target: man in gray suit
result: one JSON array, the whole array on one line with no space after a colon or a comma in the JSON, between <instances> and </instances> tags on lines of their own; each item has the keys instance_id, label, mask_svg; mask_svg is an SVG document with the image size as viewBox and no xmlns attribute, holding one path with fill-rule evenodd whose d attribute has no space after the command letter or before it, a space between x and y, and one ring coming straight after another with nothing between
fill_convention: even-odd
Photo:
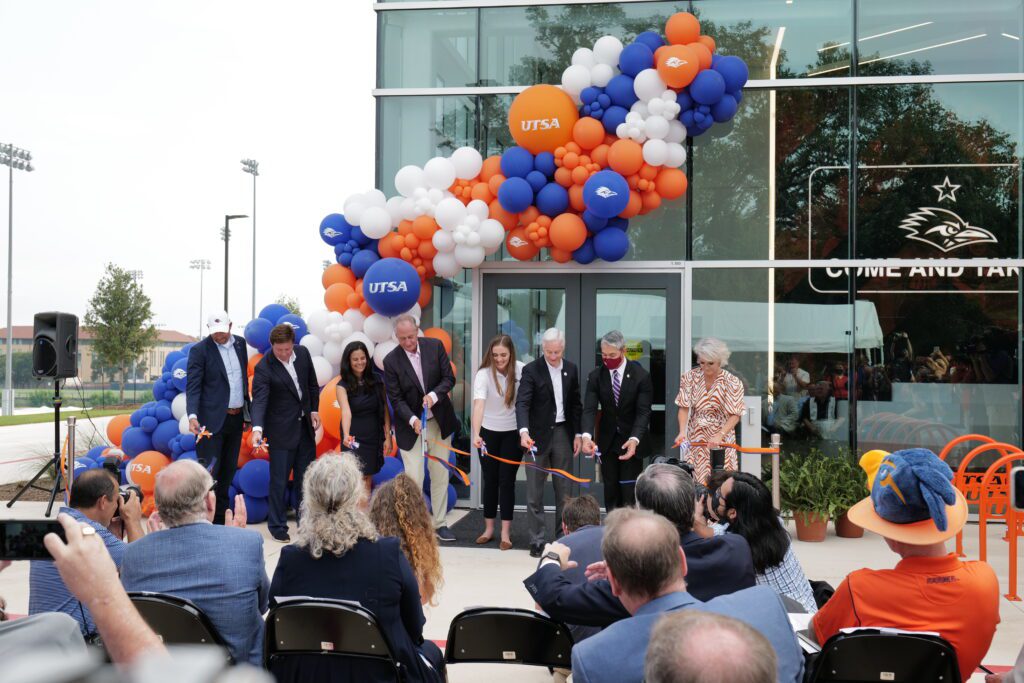
<instances>
[{"instance_id":1,"label":"man in gray suit","mask_svg":"<svg viewBox=\"0 0 1024 683\"><path fill-rule=\"evenodd\" d=\"M207 614L235 661L260 665L262 656L263 613L268 609L269 581L265 570L262 535L245 528L245 510L241 495L236 498L234 515L227 510L224 526L214 526L212 522L216 509L215 482L205 468L194 461L179 460L164 468L156 477L155 500L163 529L127 546L121 568L121 580L126 590L164 593L190 600Z\"/></svg>"}]
</instances>

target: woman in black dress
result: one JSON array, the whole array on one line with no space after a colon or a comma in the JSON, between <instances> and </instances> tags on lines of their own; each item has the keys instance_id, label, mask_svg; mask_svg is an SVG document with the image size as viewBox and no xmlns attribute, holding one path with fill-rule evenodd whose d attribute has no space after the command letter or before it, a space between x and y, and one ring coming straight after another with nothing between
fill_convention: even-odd
<instances>
[{"instance_id":1,"label":"woman in black dress","mask_svg":"<svg viewBox=\"0 0 1024 683\"><path fill-rule=\"evenodd\" d=\"M383 383L375 376L370 363L370 355L364 343L356 341L346 346L341 363L340 378L336 390L338 403L341 409L341 431L343 447L357 456L367 492L372 488L372 478L383 466L385 449L390 447L390 417L387 409Z\"/></svg>"}]
</instances>

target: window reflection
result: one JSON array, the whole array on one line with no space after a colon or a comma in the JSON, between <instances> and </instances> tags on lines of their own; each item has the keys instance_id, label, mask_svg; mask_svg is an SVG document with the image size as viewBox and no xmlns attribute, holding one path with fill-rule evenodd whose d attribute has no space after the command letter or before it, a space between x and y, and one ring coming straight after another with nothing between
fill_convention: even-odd
<instances>
[{"instance_id":1,"label":"window reflection","mask_svg":"<svg viewBox=\"0 0 1024 683\"><path fill-rule=\"evenodd\" d=\"M457 9L452 10L400 10L379 12L379 22L382 60L379 75L379 86L386 88L409 87L451 87L476 85L477 70L477 9Z\"/></svg>"},{"instance_id":2,"label":"window reflection","mask_svg":"<svg viewBox=\"0 0 1024 683\"><path fill-rule=\"evenodd\" d=\"M564 289L546 289L520 288L512 289L501 288L497 290L498 329L487 333L506 334L511 337L516 348L517 360L527 363L541 356L541 336L546 329L554 327L565 331L565 303L566 293Z\"/></svg>"}]
</instances>

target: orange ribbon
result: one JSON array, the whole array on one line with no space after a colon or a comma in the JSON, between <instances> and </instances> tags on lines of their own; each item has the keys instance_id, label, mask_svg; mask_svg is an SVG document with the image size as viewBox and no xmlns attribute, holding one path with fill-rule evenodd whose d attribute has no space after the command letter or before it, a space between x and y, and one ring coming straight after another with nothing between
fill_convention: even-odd
<instances>
[{"instance_id":1,"label":"orange ribbon","mask_svg":"<svg viewBox=\"0 0 1024 683\"><path fill-rule=\"evenodd\" d=\"M743 447L737 444L723 442L718 445L722 448L730 448L742 453L753 454L776 454L780 452L778 448L753 448ZM674 443L672 448L678 448L685 443L690 447L709 447L709 442L686 442L681 440Z\"/></svg>"},{"instance_id":2,"label":"orange ribbon","mask_svg":"<svg viewBox=\"0 0 1024 683\"><path fill-rule=\"evenodd\" d=\"M507 459L492 454L481 448L480 453L485 456L500 462L517 466L522 465L529 468L548 473L565 478L588 487L592 480L578 477L559 468L544 468L532 463L524 461L518 461ZM471 453L457 449L440 442L432 441L431 443L443 446L452 452L470 457L472 457Z\"/></svg>"}]
</instances>

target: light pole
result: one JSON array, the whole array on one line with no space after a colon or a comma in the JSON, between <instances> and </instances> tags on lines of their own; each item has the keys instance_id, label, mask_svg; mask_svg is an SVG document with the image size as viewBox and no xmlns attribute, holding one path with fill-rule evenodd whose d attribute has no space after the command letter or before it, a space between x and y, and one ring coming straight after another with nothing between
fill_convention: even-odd
<instances>
[{"instance_id":1,"label":"light pole","mask_svg":"<svg viewBox=\"0 0 1024 683\"><path fill-rule=\"evenodd\" d=\"M14 398L12 378L13 372L12 284L13 254L13 171L17 169L29 172L33 171L32 156L29 151L16 147L11 143L0 144L0 164L9 166L9 191L8 236L7 289L7 311L6 348L4 400L3 413L8 416L14 414Z\"/></svg>"},{"instance_id":2,"label":"light pole","mask_svg":"<svg viewBox=\"0 0 1024 683\"><path fill-rule=\"evenodd\" d=\"M224 267L224 311L228 312L229 290L228 284L229 282L229 251L230 229L230 221L236 219L249 217L246 215L225 215L224 227L222 228L221 237L225 243L225 251L224 256L225 260Z\"/></svg>"},{"instance_id":3,"label":"light pole","mask_svg":"<svg viewBox=\"0 0 1024 683\"><path fill-rule=\"evenodd\" d=\"M199 306L199 329L198 338L202 338L203 302L203 283L204 271L211 270L211 262L207 259L195 259L190 262L190 269L200 271Z\"/></svg>"},{"instance_id":4,"label":"light pole","mask_svg":"<svg viewBox=\"0 0 1024 683\"><path fill-rule=\"evenodd\" d=\"M259 165L257 161L250 159L243 159L241 162L243 172L253 175L253 199L252 228L253 232L252 247L252 296L251 319L255 319L256 287L256 178L259 174L258 169Z\"/></svg>"}]
</instances>

